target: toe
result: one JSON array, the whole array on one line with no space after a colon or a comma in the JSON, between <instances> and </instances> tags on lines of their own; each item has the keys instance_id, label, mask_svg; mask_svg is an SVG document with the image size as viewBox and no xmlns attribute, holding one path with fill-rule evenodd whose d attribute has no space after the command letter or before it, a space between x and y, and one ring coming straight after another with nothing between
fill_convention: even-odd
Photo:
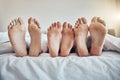
<instances>
[{"instance_id":1,"label":"toe","mask_svg":"<svg viewBox=\"0 0 120 80\"><path fill-rule=\"evenodd\" d=\"M78 24L81 24L81 20L82 19L78 18Z\"/></svg>"},{"instance_id":2,"label":"toe","mask_svg":"<svg viewBox=\"0 0 120 80\"><path fill-rule=\"evenodd\" d=\"M20 24L20 25L24 24L23 19L22 21L21 17L18 17L18 21Z\"/></svg>"},{"instance_id":3,"label":"toe","mask_svg":"<svg viewBox=\"0 0 120 80\"><path fill-rule=\"evenodd\" d=\"M12 25L12 23L11 21L9 25L13 26Z\"/></svg>"},{"instance_id":4,"label":"toe","mask_svg":"<svg viewBox=\"0 0 120 80\"><path fill-rule=\"evenodd\" d=\"M12 22L13 26L15 26L16 25L14 19Z\"/></svg>"},{"instance_id":5,"label":"toe","mask_svg":"<svg viewBox=\"0 0 120 80\"><path fill-rule=\"evenodd\" d=\"M11 24L13 27L14 25L14 21L12 19Z\"/></svg>"},{"instance_id":6,"label":"toe","mask_svg":"<svg viewBox=\"0 0 120 80\"><path fill-rule=\"evenodd\" d=\"M97 19L98 23L99 22L105 26L106 26L106 24L104 20L102 20L99 16Z\"/></svg>"},{"instance_id":7,"label":"toe","mask_svg":"<svg viewBox=\"0 0 120 80\"><path fill-rule=\"evenodd\" d=\"M76 22L75 24L75 28L77 28L78 27L78 23Z\"/></svg>"},{"instance_id":8,"label":"toe","mask_svg":"<svg viewBox=\"0 0 120 80\"><path fill-rule=\"evenodd\" d=\"M10 25L8 25L8 30L12 28L12 26Z\"/></svg>"},{"instance_id":9,"label":"toe","mask_svg":"<svg viewBox=\"0 0 120 80\"><path fill-rule=\"evenodd\" d=\"M56 25L55 21L54 24L53 22L49 28L50 29L54 29Z\"/></svg>"},{"instance_id":10,"label":"toe","mask_svg":"<svg viewBox=\"0 0 120 80\"><path fill-rule=\"evenodd\" d=\"M18 19L13 20L15 21L15 25L18 24Z\"/></svg>"},{"instance_id":11,"label":"toe","mask_svg":"<svg viewBox=\"0 0 120 80\"><path fill-rule=\"evenodd\" d=\"M54 25L54 23L52 23L51 26L52 28Z\"/></svg>"},{"instance_id":12,"label":"toe","mask_svg":"<svg viewBox=\"0 0 120 80\"><path fill-rule=\"evenodd\" d=\"M63 29L66 29L67 27L67 22L64 22L63 25Z\"/></svg>"},{"instance_id":13,"label":"toe","mask_svg":"<svg viewBox=\"0 0 120 80\"><path fill-rule=\"evenodd\" d=\"M79 17L75 24L75 28L79 28L78 27L81 23L81 19Z\"/></svg>"},{"instance_id":14,"label":"toe","mask_svg":"<svg viewBox=\"0 0 120 80\"><path fill-rule=\"evenodd\" d=\"M50 31L50 28L48 28L48 31Z\"/></svg>"},{"instance_id":15,"label":"toe","mask_svg":"<svg viewBox=\"0 0 120 80\"><path fill-rule=\"evenodd\" d=\"M71 29L72 29L72 25L70 24L68 24L68 28Z\"/></svg>"},{"instance_id":16,"label":"toe","mask_svg":"<svg viewBox=\"0 0 120 80\"><path fill-rule=\"evenodd\" d=\"M61 23L59 22L57 22L57 27L60 28L61 28Z\"/></svg>"},{"instance_id":17,"label":"toe","mask_svg":"<svg viewBox=\"0 0 120 80\"><path fill-rule=\"evenodd\" d=\"M86 18L82 17L81 20L81 21L83 24L87 24L87 22Z\"/></svg>"},{"instance_id":18,"label":"toe","mask_svg":"<svg viewBox=\"0 0 120 80\"><path fill-rule=\"evenodd\" d=\"M49 29L52 29L52 26L50 26Z\"/></svg>"},{"instance_id":19,"label":"toe","mask_svg":"<svg viewBox=\"0 0 120 80\"><path fill-rule=\"evenodd\" d=\"M92 18L91 22L97 22L97 17L96 16Z\"/></svg>"},{"instance_id":20,"label":"toe","mask_svg":"<svg viewBox=\"0 0 120 80\"><path fill-rule=\"evenodd\" d=\"M54 21L53 27L56 28L57 27L57 23L55 22Z\"/></svg>"},{"instance_id":21,"label":"toe","mask_svg":"<svg viewBox=\"0 0 120 80\"><path fill-rule=\"evenodd\" d=\"M34 19L35 24L39 27L37 28L40 28L40 24L37 19Z\"/></svg>"},{"instance_id":22,"label":"toe","mask_svg":"<svg viewBox=\"0 0 120 80\"><path fill-rule=\"evenodd\" d=\"M48 29L49 32L51 29L51 25Z\"/></svg>"},{"instance_id":23,"label":"toe","mask_svg":"<svg viewBox=\"0 0 120 80\"><path fill-rule=\"evenodd\" d=\"M33 20L33 18L31 16L28 20L28 23L31 24Z\"/></svg>"}]
</instances>

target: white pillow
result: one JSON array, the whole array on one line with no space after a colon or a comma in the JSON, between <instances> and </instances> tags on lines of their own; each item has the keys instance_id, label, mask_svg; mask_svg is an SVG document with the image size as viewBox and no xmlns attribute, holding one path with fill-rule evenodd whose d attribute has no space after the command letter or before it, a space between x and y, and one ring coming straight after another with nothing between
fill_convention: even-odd
<instances>
[{"instance_id":1,"label":"white pillow","mask_svg":"<svg viewBox=\"0 0 120 80\"><path fill-rule=\"evenodd\" d=\"M112 51L116 51L120 53L120 38L115 37L111 35L107 34L107 36L105 38L105 42L103 48L103 50Z\"/></svg>"}]
</instances>

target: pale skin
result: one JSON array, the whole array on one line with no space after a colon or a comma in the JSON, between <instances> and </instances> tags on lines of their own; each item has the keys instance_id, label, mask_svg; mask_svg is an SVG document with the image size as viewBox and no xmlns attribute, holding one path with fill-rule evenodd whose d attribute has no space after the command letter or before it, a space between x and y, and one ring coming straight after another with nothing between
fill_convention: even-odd
<instances>
[{"instance_id":1,"label":"pale skin","mask_svg":"<svg viewBox=\"0 0 120 80\"><path fill-rule=\"evenodd\" d=\"M76 21L74 30L75 34L75 42L77 50L78 55L83 57L88 56L88 51L86 43L87 40L88 30L87 20L84 18L78 18L78 20Z\"/></svg>"},{"instance_id":2,"label":"pale skin","mask_svg":"<svg viewBox=\"0 0 120 80\"><path fill-rule=\"evenodd\" d=\"M16 56L21 57L28 55L27 54L26 46L25 37L26 29L24 25L23 20L20 18L12 20L8 26L8 33L11 44L16 54Z\"/></svg>"},{"instance_id":3,"label":"pale skin","mask_svg":"<svg viewBox=\"0 0 120 80\"><path fill-rule=\"evenodd\" d=\"M99 17L93 17L91 21L91 23L89 27L90 34L91 40L91 46L90 55L96 56L100 56L101 54L104 42L104 39L107 32L106 27L105 28L106 24L104 20L103 20Z\"/></svg>"},{"instance_id":4,"label":"pale skin","mask_svg":"<svg viewBox=\"0 0 120 80\"><path fill-rule=\"evenodd\" d=\"M51 25L48 29L47 35L48 43L49 52L51 57L57 57L58 55L59 50L61 42L62 36L62 32L61 34L62 28L62 27L60 22L55 22L52 24Z\"/></svg>"},{"instance_id":5,"label":"pale skin","mask_svg":"<svg viewBox=\"0 0 120 80\"><path fill-rule=\"evenodd\" d=\"M56 22L54 23L49 27L47 35L48 39L48 44L49 52L51 57L57 57L58 55L59 49L60 51L60 56L64 57L68 56L73 45L74 41L74 32L72 27L73 26L68 23L66 22L65 21L61 27L61 23L60 22Z\"/></svg>"},{"instance_id":6,"label":"pale skin","mask_svg":"<svg viewBox=\"0 0 120 80\"><path fill-rule=\"evenodd\" d=\"M84 57L85 57L89 55L86 43L87 42L87 38L88 32L90 32L91 42L91 46L90 55L97 56L101 55L102 50L104 42L105 34L106 36L107 31L105 25L106 27L105 21L98 17L94 17L92 18L90 26L87 25L87 21L84 17L82 18L78 18L78 19L75 24L75 28L73 29L71 24L64 22L62 26L60 22L54 22L49 28L47 34L48 44L49 52L51 57L57 57L60 50L60 56L65 57L69 55L70 51L73 46L74 41L75 41L76 47L77 52L79 56ZM27 55L26 45L25 38L26 28L25 28L23 20L20 17L17 19L12 20L8 26L8 33L10 41L15 52L17 57L22 57ZM34 18L29 18L28 21L28 29L31 39L30 47L29 52L28 52L30 56L38 56L41 51L41 30L39 22Z\"/></svg>"},{"instance_id":7,"label":"pale skin","mask_svg":"<svg viewBox=\"0 0 120 80\"><path fill-rule=\"evenodd\" d=\"M60 51L60 56L65 57L69 55L70 51L73 46L74 42L74 32L71 24L70 24L66 22L63 23L62 36L61 44Z\"/></svg>"},{"instance_id":8,"label":"pale skin","mask_svg":"<svg viewBox=\"0 0 120 80\"><path fill-rule=\"evenodd\" d=\"M101 54L104 42L105 34L106 36L107 31L105 25L106 27L106 24L104 20L100 19L100 17L94 17L92 18L90 26L88 28L87 21L84 17L82 18L80 18L76 21L74 30L75 34L75 41L78 55L81 56L83 56L84 57L89 55L88 52L87 46L86 44L88 31L90 32L91 42L91 46L90 55L94 56L100 56Z\"/></svg>"},{"instance_id":9,"label":"pale skin","mask_svg":"<svg viewBox=\"0 0 120 80\"><path fill-rule=\"evenodd\" d=\"M28 21L29 26L28 24L28 29L31 39L30 47L29 51L29 55L32 56L38 56L41 51L41 31L39 22L34 18L29 18Z\"/></svg>"},{"instance_id":10,"label":"pale skin","mask_svg":"<svg viewBox=\"0 0 120 80\"><path fill-rule=\"evenodd\" d=\"M26 30L23 20L19 17L18 19L14 19L13 22L12 20L8 26L8 33L11 44L14 50L17 57L22 57L27 55L27 51L26 47L25 36ZM29 55L32 56L38 56L41 51L41 31L39 22L34 18L29 18L28 23L28 29L31 39Z\"/></svg>"}]
</instances>

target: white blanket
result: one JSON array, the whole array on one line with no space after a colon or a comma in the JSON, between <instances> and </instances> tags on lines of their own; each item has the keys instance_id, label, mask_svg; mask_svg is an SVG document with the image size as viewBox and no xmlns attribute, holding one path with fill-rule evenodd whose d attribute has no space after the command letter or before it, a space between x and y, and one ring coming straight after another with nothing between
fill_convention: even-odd
<instances>
[{"instance_id":1,"label":"white blanket","mask_svg":"<svg viewBox=\"0 0 120 80\"><path fill-rule=\"evenodd\" d=\"M103 47L103 50L107 50L106 51L110 50L120 52L120 38L115 37L108 34L107 34L105 38L105 43ZM10 42L8 36L7 32L0 32L0 54L8 53L13 52L13 50ZM42 32L42 37L41 44L42 52L45 52L43 53L47 52L47 35L43 33ZM26 34L25 40L26 39L27 46L29 49L30 41L30 37L28 31ZM89 49L90 47L90 39L88 36L88 42L87 45ZM75 48L74 45L73 48Z\"/></svg>"},{"instance_id":2,"label":"white blanket","mask_svg":"<svg viewBox=\"0 0 120 80\"><path fill-rule=\"evenodd\" d=\"M5 54L0 55L0 80L120 80L120 53L112 52L104 52L103 51L102 56L97 56L83 57L79 57L76 55L74 53L67 57L61 57L51 58L48 53L43 53L38 57L28 57L30 56L22 57L15 57L13 53Z\"/></svg>"},{"instance_id":3,"label":"white blanket","mask_svg":"<svg viewBox=\"0 0 120 80\"><path fill-rule=\"evenodd\" d=\"M67 57L61 57L51 58L48 53L43 53L38 57L31 57L27 56L23 57L15 57L11 46L6 32L4 33L0 33L0 80L120 80L120 38L112 37L114 36L107 35L105 39L105 43L103 49L109 52L104 52L103 51L102 56L98 56L82 57L78 57L77 55L73 54ZM43 34L42 37L42 48L43 52L47 51L47 36ZM26 41L29 47L30 39L29 34L28 36L26 33ZM118 51L116 52L111 52L113 51Z\"/></svg>"}]
</instances>

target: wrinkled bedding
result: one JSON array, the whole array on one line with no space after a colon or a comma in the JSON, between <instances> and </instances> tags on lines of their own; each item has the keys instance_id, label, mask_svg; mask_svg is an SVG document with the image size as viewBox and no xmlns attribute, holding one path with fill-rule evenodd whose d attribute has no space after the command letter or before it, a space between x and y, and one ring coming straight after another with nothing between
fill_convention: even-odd
<instances>
[{"instance_id":1,"label":"wrinkled bedding","mask_svg":"<svg viewBox=\"0 0 120 80\"><path fill-rule=\"evenodd\" d=\"M0 56L0 80L120 80L120 53L109 51L105 52L103 52L101 56L96 56L82 57L78 57L75 53L71 53L70 56L66 57L61 57L51 58L48 53L43 53L38 57L31 57L27 56L23 57L16 57L15 58L14 53L10 53L2 54Z\"/></svg>"},{"instance_id":2,"label":"wrinkled bedding","mask_svg":"<svg viewBox=\"0 0 120 80\"><path fill-rule=\"evenodd\" d=\"M100 56L78 57L76 53L71 53L70 56L66 57L60 57L52 58L47 52L46 54L47 48L47 41L46 34L42 34L42 51L44 52L37 57L32 57L28 56L22 57L16 57L8 38L7 33L7 32L4 33L0 33L0 80L120 80L120 38L117 38L110 35L107 35L105 39L105 43L103 49L102 55ZM26 34L26 40L28 48L29 48L30 40L30 38L28 34ZM90 44L89 39L89 37L88 40L88 48Z\"/></svg>"}]
</instances>

